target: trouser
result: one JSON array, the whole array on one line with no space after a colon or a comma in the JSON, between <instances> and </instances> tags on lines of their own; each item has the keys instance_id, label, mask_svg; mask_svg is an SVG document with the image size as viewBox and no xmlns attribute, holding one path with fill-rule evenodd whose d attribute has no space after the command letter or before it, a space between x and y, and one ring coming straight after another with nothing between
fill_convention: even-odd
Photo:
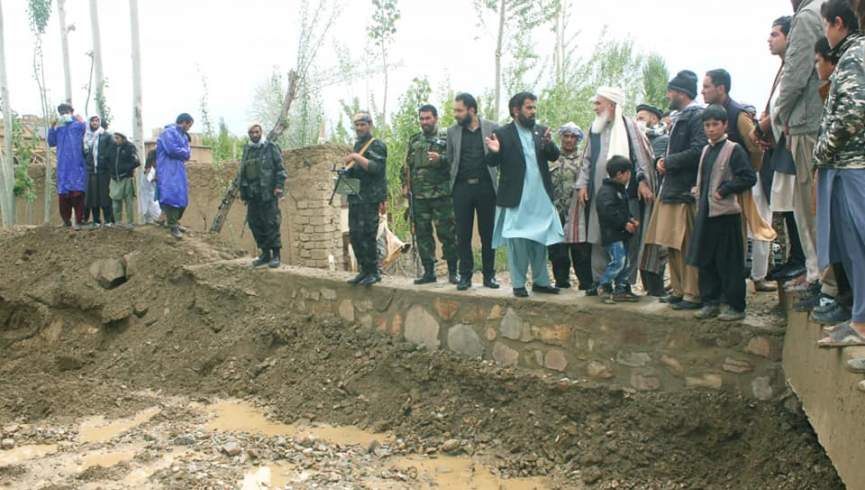
<instances>
[{"instance_id":1,"label":"trouser","mask_svg":"<svg viewBox=\"0 0 865 490\"><path fill-rule=\"evenodd\" d=\"M555 280L557 284L565 284L570 282L570 271L572 266L579 283L579 290L587 290L592 287L593 281L591 263L591 245L587 243L572 244L568 243L560 243L548 246L548 251L554 274Z\"/></svg>"},{"instance_id":2,"label":"trouser","mask_svg":"<svg viewBox=\"0 0 865 490\"><path fill-rule=\"evenodd\" d=\"M604 287L612 291L614 286L617 288L626 288L630 285L629 278L629 269L628 264L629 260L627 244L620 241L604 246L603 248L608 258L608 262L603 272L598 281L600 287Z\"/></svg>"},{"instance_id":3,"label":"trouser","mask_svg":"<svg viewBox=\"0 0 865 490\"><path fill-rule=\"evenodd\" d=\"M769 261L771 250L771 242L756 240L752 240L751 245L751 277L753 281L761 281L765 279L768 273Z\"/></svg>"},{"instance_id":4,"label":"trouser","mask_svg":"<svg viewBox=\"0 0 865 490\"><path fill-rule=\"evenodd\" d=\"M849 202L845 186L839 182L842 176L836 174L831 195L831 210L830 243L836 248L841 260L853 296L852 321L857 322L865 322L865 258L865 231L856 228L856 220L853 215L853 208L862 209L862 202Z\"/></svg>"},{"instance_id":5,"label":"trouser","mask_svg":"<svg viewBox=\"0 0 865 490\"><path fill-rule=\"evenodd\" d=\"M107 206L105 207L97 207L89 208L85 209L84 216L85 221L92 217L93 223L98 224L102 222L103 219L105 223L114 223L113 210L111 206Z\"/></svg>"},{"instance_id":6,"label":"trouser","mask_svg":"<svg viewBox=\"0 0 865 490\"><path fill-rule=\"evenodd\" d=\"M135 190L132 176L119 180L112 179L110 184L113 214L115 220L122 221L124 207L126 210L126 218L127 224L132 225L134 221Z\"/></svg>"},{"instance_id":7,"label":"trouser","mask_svg":"<svg viewBox=\"0 0 865 490\"><path fill-rule=\"evenodd\" d=\"M739 312L745 311L745 298L746 292L744 262L744 248L740 214L705 219L700 252L699 282L700 293L704 303L714 305L724 303Z\"/></svg>"},{"instance_id":8,"label":"trouser","mask_svg":"<svg viewBox=\"0 0 865 490\"><path fill-rule=\"evenodd\" d=\"M278 199L270 199L265 201L257 199L250 199L247 203L247 214L246 219L258 247L263 250L268 250L276 248L281 248L281 236L280 232L281 218L281 213Z\"/></svg>"},{"instance_id":9,"label":"trouser","mask_svg":"<svg viewBox=\"0 0 865 490\"><path fill-rule=\"evenodd\" d=\"M551 285L547 265L547 247L541 243L526 239L518 238L507 239L507 252L508 264L513 288L525 288L528 270L531 266L533 280L533 286L547 287Z\"/></svg>"},{"instance_id":10,"label":"trouser","mask_svg":"<svg viewBox=\"0 0 865 490\"><path fill-rule=\"evenodd\" d=\"M432 267L435 263L436 241L433 235L434 229L439 241L442 245L443 258L450 264L457 259L457 252L455 222L452 197L446 197L428 199L415 199L413 214L415 233L419 256L422 264L426 267Z\"/></svg>"},{"instance_id":11,"label":"trouser","mask_svg":"<svg viewBox=\"0 0 865 490\"><path fill-rule=\"evenodd\" d=\"M796 184L793 201L794 208L793 212L804 255L808 282L814 282L820 280L820 273L817 263L816 234L816 219L813 203L813 188L812 184L814 177L812 169L813 151L816 141L815 136L805 135L797 135L789 137L791 153L796 164Z\"/></svg>"},{"instance_id":12,"label":"trouser","mask_svg":"<svg viewBox=\"0 0 865 490\"><path fill-rule=\"evenodd\" d=\"M59 211L63 223L67 226L71 226L72 222L71 220L73 209L75 213L75 223L80 223L84 221L84 213L85 193L78 191L70 191L72 192L63 193L58 195Z\"/></svg>"},{"instance_id":13,"label":"trouser","mask_svg":"<svg viewBox=\"0 0 865 490\"><path fill-rule=\"evenodd\" d=\"M378 269L377 262L377 234L379 222L379 203L350 203L348 216L350 241L361 272L369 274L376 273Z\"/></svg>"},{"instance_id":14,"label":"trouser","mask_svg":"<svg viewBox=\"0 0 865 490\"><path fill-rule=\"evenodd\" d=\"M495 273L495 252L492 247L492 243L495 220L495 192L491 184L482 179L478 184L471 184L463 182L457 182L454 187L453 194L453 207L455 216L457 245L459 260L459 274L464 277L471 277L474 270L474 260L472 248L472 241L475 213L477 213L478 226L482 247L482 268L484 277L493 277Z\"/></svg>"},{"instance_id":15,"label":"trouser","mask_svg":"<svg viewBox=\"0 0 865 490\"><path fill-rule=\"evenodd\" d=\"M185 211L185 207L175 207L162 204L161 208L166 217L166 224L170 227L177 226L182 218Z\"/></svg>"},{"instance_id":16,"label":"trouser","mask_svg":"<svg viewBox=\"0 0 865 490\"><path fill-rule=\"evenodd\" d=\"M837 303L848 308L852 308L853 298L849 280L842 264L838 263L831 266L837 283L837 295L834 296Z\"/></svg>"},{"instance_id":17,"label":"trouser","mask_svg":"<svg viewBox=\"0 0 865 490\"><path fill-rule=\"evenodd\" d=\"M684 238L680 249L668 248L668 262L670 273L670 281L674 296L681 296L687 301L695 303L700 303L699 274L697 268L687 264L686 257L693 229L693 224L695 212L695 205L688 205L688 218L684 224L685 228ZM741 229L739 233L741 237Z\"/></svg>"},{"instance_id":18,"label":"trouser","mask_svg":"<svg viewBox=\"0 0 865 490\"><path fill-rule=\"evenodd\" d=\"M631 197L628 201L629 209L631 216L636 218L640 223L631 239L625 244L628 260L626 268L628 275L628 285L636 284L637 277L639 270L639 259L642 242L641 238L643 233L643 226L648 226L643 221L643 205L637 197Z\"/></svg>"}]
</instances>

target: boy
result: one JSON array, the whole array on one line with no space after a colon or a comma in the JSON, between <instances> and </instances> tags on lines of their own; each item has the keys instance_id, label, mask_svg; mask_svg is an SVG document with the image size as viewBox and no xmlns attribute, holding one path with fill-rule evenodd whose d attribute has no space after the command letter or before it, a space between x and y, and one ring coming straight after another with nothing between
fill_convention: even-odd
<instances>
[{"instance_id":1,"label":"boy","mask_svg":"<svg viewBox=\"0 0 865 490\"><path fill-rule=\"evenodd\" d=\"M698 319L708 319L717 316L720 321L739 321L745 318L745 248L740 204L738 195L750 189L757 181L747 153L740 145L727 139L727 111L721 105L710 105L702 115L703 127L709 142L703 150L697 177L696 186L692 191L697 201L698 211L695 224L695 234L688 251L688 262L699 269L699 288L705 305L694 315ZM722 296L726 303L721 307Z\"/></svg>"},{"instance_id":2,"label":"boy","mask_svg":"<svg viewBox=\"0 0 865 490\"><path fill-rule=\"evenodd\" d=\"M608 178L604 179L603 183L596 196L596 204L601 232L601 240L609 259L608 265L598 281L598 290L605 304L613 304L619 301L632 302L638 301L638 297L631 292L628 276L628 242L639 226L639 222L632 218L629 210L627 186L631 179L632 165L628 159L621 156L614 156L607 163Z\"/></svg>"},{"instance_id":3,"label":"boy","mask_svg":"<svg viewBox=\"0 0 865 490\"><path fill-rule=\"evenodd\" d=\"M140 162L135 145L130 142L122 132L114 132L114 142L107 155L100 154L100 165L106 165L110 175L109 192L111 200L114 219L117 223L121 223L124 207L126 211L127 226L131 228L134 222L133 207L135 199L134 173L136 168L140 166Z\"/></svg>"}]
</instances>

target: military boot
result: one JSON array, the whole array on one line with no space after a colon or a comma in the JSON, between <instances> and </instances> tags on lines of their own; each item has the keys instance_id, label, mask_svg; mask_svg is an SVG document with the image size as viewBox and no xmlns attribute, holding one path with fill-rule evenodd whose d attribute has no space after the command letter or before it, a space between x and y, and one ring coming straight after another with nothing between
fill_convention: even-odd
<instances>
[{"instance_id":1,"label":"military boot","mask_svg":"<svg viewBox=\"0 0 865 490\"><path fill-rule=\"evenodd\" d=\"M257 268L265 266L269 263L271 259L270 250L268 249L261 249L261 255L256 259L252 263L252 267Z\"/></svg>"},{"instance_id":2,"label":"military boot","mask_svg":"<svg viewBox=\"0 0 865 490\"><path fill-rule=\"evenodd\" d=\"M434 263L423 263L424 274L422 276L414 280L414 285L420 285L434 283L437 281Z\"/></svg>"},{"instance_id":3,"label":"military boot","mask_svg":"<svg viewBox=\"0 0 865 490\"><path fill-rule=\"evenodd\" d=\"M280 248L273 248L271 258L268 264L268 268L274 269L279 268L281 264Z\"/></svg>"},{"instance_id":4,"label":"military boot","mask_svg":"<svg viewBox=\"0 0 865 490\"><path fill-rule=\"evenodd\" d=\"M459 277L457 265L457 260L448 261L448 282L453 285L459 284Z\"/></svg>"}]
</instances>

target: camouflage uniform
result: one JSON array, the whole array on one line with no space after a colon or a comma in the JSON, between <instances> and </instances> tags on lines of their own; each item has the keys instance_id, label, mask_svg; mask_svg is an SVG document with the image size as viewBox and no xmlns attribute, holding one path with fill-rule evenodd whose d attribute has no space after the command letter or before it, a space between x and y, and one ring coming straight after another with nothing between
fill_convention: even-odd
<instances>
[{"instance_id":1,"label":"camouflage uniform","mask_svg":"<svg viewBox=\"0 0 865 490\"><path fill-rule=\"evenodd\" d=\"M554 275L557 287L570 287L570 270L573 265L582 290L587 290L591 287L592 279L590 257L590 248L584 243L575 244L567 243L559 243L548 247L549 255L553 268ZM580 173L583 160L579 152L575 151L570 154L562 153L559 159L555 162L550 164L550 174L554 199L553 203L558 211L562 225L564 226L568 216L575 185Z\"/></svg>"},{"instance_id":2,"label":"camouflage uniform","mask_svg":"<svg viewBox=\"0 0 865 490\"><path fill-rule=\"evenodd\" d=\"M272 249L277 256L281 247L281 238L280 234L281 216L278 199L274 194L275 189L283 189L286 176L280 148L274 143L265 141L262 145L248 144L244 147L239 175L239 190L241 199L247 204L247 222L259 248L269 254Z\"/></svg>"},{"instance_id":3,"label":"camouflage uniform","mask_svg":"<svg viewBox=\"0 0 865 490\"><path fill-rule=\"evenodd\" d=\"M358 179L361 183L358 194L348 196L349 210L349 230L351 243L361 271L368 274L377 273L377 248L376 239L379 222L379 204L387 200L387 181L386 172L387 146L379 140L375 140L361 156L369 160L369 168L365 170L356 164L346 172L346 177ZM357 141L354 146L354 152L358 152L366 145L371 135Z\"/></svg>"},{"instance_id":4,"label":"camouflage uniform","mask_svg":"<svg viewBox=\"0 0 865 490\"><path fill-rule=\"evenodd\" d=\"M443 254L450 267L455 267L457 258L454 214L450 185L450 166L446 157L446 132L436 131L431 136L421 132L413 136L410 141L406 158L406 166L402 173L402 185L409 188L412 195L414 209L412 210L418 250L421 262L425 269L433 269L435 262L436 241L433 235L433 224L443 250ZM442 156L435 162L429 160L427 152L437 152Z\"/></svg>"}]
</instances>

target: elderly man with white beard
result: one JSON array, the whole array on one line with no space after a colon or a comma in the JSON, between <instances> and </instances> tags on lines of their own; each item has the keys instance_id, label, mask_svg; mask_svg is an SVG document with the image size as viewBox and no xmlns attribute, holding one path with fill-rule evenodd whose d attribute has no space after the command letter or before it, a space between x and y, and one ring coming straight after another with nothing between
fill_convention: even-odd
<instances>
[{"instance_id":1,"label":"elderly man with white beard","mask_svg":"<svg viewBox=\"0 0 865 490\"><path fill-rule=\"evenodd\" d=\"M601 230L594 197L607 175L606 164L613 156L622 156L632 163L632 179L628 187L630 212L642 223L643 203L653 201L654 195L646 179L654 158L649 142L634 120L623 115L625 95L621 88L601 87L592 101L596 117L592 125L581 171L576 187L578 191L575 198L580 201L571 207L574 212L586 212L585 219L573 219L574 222L586 223L586 227L568 227L569 231L582 234L576 239L576 243L587 242L592 245L592 266L595 282L602 275L608 261L601 237ZM642 241L642 229L638 229L628 247L629 284L633 284L636 279L639 263L639 257ZM618 301L633 301L637 298L629 289L614 292Z\"/></svg>"}]
</instances>

